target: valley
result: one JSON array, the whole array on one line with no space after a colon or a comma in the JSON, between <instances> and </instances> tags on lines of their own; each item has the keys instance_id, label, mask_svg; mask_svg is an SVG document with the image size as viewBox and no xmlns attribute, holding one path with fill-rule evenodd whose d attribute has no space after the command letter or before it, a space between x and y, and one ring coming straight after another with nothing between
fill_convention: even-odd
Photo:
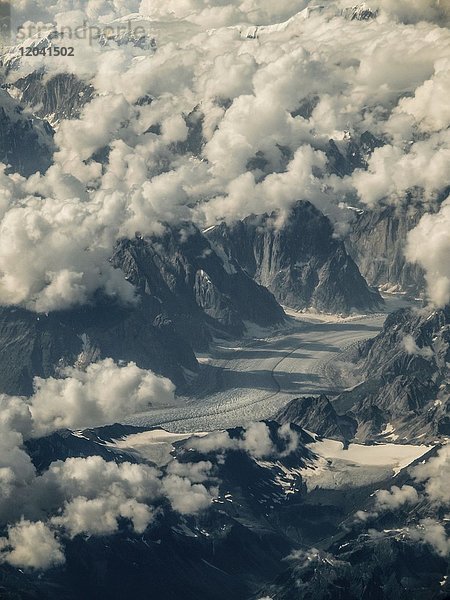
<instances>
[{"instance_id":1,"label":"valley","mask_svg":"<svg viewBox=\"0 0 450 600\"><path fill-rule=\"evenodd\" d=\"M171 432L207 431L238 426L246 422L270 418L287 403L296 397L323 394L333 396L342 390L327 378L325 366L330 362L339 360L340 353L351 345L376 336L381 330L388 313L410 304L402 296L387 296L384 312L340 318L336 316L297 312L287 309L287 323L270 331L252 327L246 340L237 342L216 339L209 353L197 356L202 366L200 374L191 384L191 394L179 398L179 404L174 408L156 410L134 416L126 422L138 426L153 427L159 426Z\"/></svg>"}]
</instances>

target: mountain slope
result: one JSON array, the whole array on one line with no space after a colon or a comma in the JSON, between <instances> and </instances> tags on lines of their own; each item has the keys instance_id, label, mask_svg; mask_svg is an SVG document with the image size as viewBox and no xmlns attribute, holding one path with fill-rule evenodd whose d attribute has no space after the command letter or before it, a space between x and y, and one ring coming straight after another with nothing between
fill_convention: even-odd
<instances>
[{"instance_id":1,"label":"mountain slope","mask_svg":"<svg viewBox=\"0 0 450 600\"><path fill-rule=\"evenodd\" d=\"M284 313L270 292L256 283L240 266L220 252L215 251L205 236L191 223L183 227L167 228L163 235L150 238L138 238L119 242L113 257L114 266L121 268L130 282L143 294L153 296L160 302L180 333L196 347L209 338L210 330L229 335L242 335L245 330L245 322L249 321L264 327L283 322Z\"/></svg>"},{"instance_id":2,"label":"mountain slope","mask_svg":"<svg viewBox=\"0 0 450 600\"><path fill-rule=\"evenodd\" d=\"M274 419L281 424L289 423L293 423L308 430L316 433L321 436L336 439L349 440L354 437L357 426L357 422L350 417L338 415L327 397L323 395L318 397L304 397L292 400L275 415Z\"/></svg>"},{"instance_id":3,"label":"mountain slope","mask_svg":"<svg viewBox=\"0 0 450 600\"><path fill-rule=\"evenodd\" d=\"M362 212L355 218L345 242L347 250L357 264L360 270L370 285L379 286L385 290L404 291L416 295L426 289L423 270L416 264L408 263L405 256L405 247L408 234L418 223L426 210L425 206L412 202L398 207L390 206L375 210L370 210Z\"/></svg>"},{"instance_id":4,"label":"mountain slope","mask_svg":"<svg viewBox=\"0 0 450 600\"><path fill-rule=\"evenodd\" d=\"M393 440L426 440L450 434L450 420L448 414L450 407L450 306L440 309L404 309L392 314L387 318L383 330L377 337L362 344L358 350L351 353L350 357L354 362L353 376L363 381L360 385L341 395L333 404L337 411L356 417L359 423L357 437L361 439L371 439L382 434Z\"/></svg>"},{"instance_id":5,"label":"mountain slope","mask_svg":"<svg viewBox=\"0 0 450 600\"><path fill-rule=\"evenodd\" d=\"M20 308L0 308L0 391L9 394L31 395L33 378L54 376L61 366L74 364L81 355L86 363L108 357L118 361L135 362L138 366L168 377L178 384L185 382L185 370L196 373L198 365L192 349L206 350L213 335L233 337L244 335L248 321L264 327L283 323L284 313L270 292L257 284L237 265L233 266L227 259L216 254L205 237L194 227L189 226L189 230L182 228L168 229L163 236L150 239L137 238L118 242L112 260L114 266L122 269L126 278L136 286L138 298L137 305L125 307L100 297L93 299L90 305L76 309L40 315Z\"/></svg>"},{"instance_id":6,"label":"mountain slope","mask_svg":"<svg viewBox=\"0 0 450 600\"><path fill-rule=\"evenodd\" d=\"M45 172L51 164L54 149L53 138L53 131L49 124L25 112L23 107L7 93L4 89L0 89L0 161L8 165L7 172L17 172L26 177L38 171Z\"/></svg>"},{"instance_id":7,"label":"mountain slope","mask_svg":"<svg viewBox=\"0 0 450 600\"><path fill-rule=\"evenodd\" d=\"M184 380L183 368L193 371L197 370L197 362L190 346L175 331L171 322L161 314L161 308L143 297L137 307L123 307L110 302L99 300L96 304L73 310L39 315L19 308L0 308L0 372L1 392L16 395L30 395L33 390L33 378L55 376L61 366L72 365L78 361L82 367L101 358L111 357L116 361L135 362L138 366L168 377L180 385Z\"/></svg>"},{"instance_id":8,"label":"mountain slope","mask_svg":"<svg viewBox=\"0 0 450 600\"><path fill-rule=\"evenodd\" d=\"M377 308L382 302L380 295L368 286L351 257L347 254L344 244L334 237L331 222L309 202L302 201L297 203L283 224L276 226L277 213L249 217L230 226L222 224L207 232L208 237L215 247L220 248L231 260L235 260L252 277L271 291L280 303L299 309L311 307L327 312L348 313L353 309L370 310Z\"/></svg>"},{"instance_id":9,"label":"mountain slope","mask_svg":"<svg viewBox=\"0 0 450 600\"><path fill-rule=\"evenodd\" d=\"M50 77L43 71L36 71L14 82L14 87L20 90L20 99L23 104L29 106L36 116L46 119L53 123L66 119L78 118L83 107L92 99L94 91L92 86L86 84L74 75L67 73L60 73Z\"/></svg>"}]
</instances>

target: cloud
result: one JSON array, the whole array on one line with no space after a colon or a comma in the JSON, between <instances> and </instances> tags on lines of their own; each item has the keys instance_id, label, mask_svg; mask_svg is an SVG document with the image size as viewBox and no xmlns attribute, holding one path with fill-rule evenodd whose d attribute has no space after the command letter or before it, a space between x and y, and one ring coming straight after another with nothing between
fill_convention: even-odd
<instances>
[{"instance_id":1,"label":"cloud","mask_svg":"<svg viewBox=\"0 0 450 600\"><path fill-rule=\"evenodd\" d=\"M384 489L376 491L374 495L374 505L373 510L369 511L358 510L355 514L355 519L364 523L377 519L382 513L386 512L395 511L407 505L417 504L421 500L421 496L415 488L409 485L403 485L401 488L394 485L388 490ZM374 530L375 533L379 533Z\"/></svg>"},{"instance_id":2,"label":"cloud","mask_svg":"<svg viewBox=\"0 0 450 600\"><path fill-rule=\"evenodd\" d=\"M160 474L158 470L147 465L126 463L117 464L113 462L107 462L99 456L84 458L75 458L54 462L49 468L39 479L39 485L43 485L47 488L56 490L54 499L50 500L59 504L58 494L61 498L73 499L80 496L89 500L99 497L114 494L128 498L133 498L139 501L151 501L159 497L161 493L160 480Z\"/></svg>"},{"instance_id":3,"label":"cloud","mask_svg":"<svg viewBox=\"0 0 450 600\"><path fill-rule=\"evenodd\" d=\"M7 538L0 538L0 561L4 561L19 568L47 569L51 567L63 564L65 560L62 548L54 533L47 525L42 522L33 522L22 520L17 524L8 528L8 534Z\"/></svg>"},{"instance_id":4,"label":"cloud","mask_svg":"<svg viewBox=\"0 0 450 600\"><path fill-rule=\"evenodd\" d=\"M238 23L243 21L260 23L272 22L276 20L282 20L302 9L308 4L307 0L282 0L275 4L267 0L214 0L210 1L200 0L185 0L181 2L174 0L142 0L140 8L141 14L155 18L167 18L188 19L196 23L208 26L221 26L233 23Z\"/></svg>"},{"instance_id":5,"label":"cloud","mask_svg":"<svg viewBox=\"0 0 450 600\"><path fill-rule=\"evenodd\" d=\"M14 201L0 222L0 303L4 305L23 305L32 310L43 312L70 308L87 302L96 290L103 289L105 293L129 303L134 301L134 288L126 281L122 273L112 267L108 260L112 252L115 234L107 230L108 220L107 207L82 202L79 198L58 200L30 198ZM33 255L33 261L28 260Z\"/></svg>"},{"instance_id":6,"label":"cloud","mask_svg":"<svg viewBox=\"0 0 450 600\"><path fill-rule=\"evenodd\" d=\"M69 499L65 504L61 515L52 518L53 525L63 526L72 536L82 533L97 535L109 534L117 530L119 517L129 518L135 531L142 533L153 519L157 505L164 498L168 499L174 510L182 514L194 514L209 507L216 491L196 482L202 467L185 469L186 476L174 475L178 467L172 467L167 474L163 475L153 467L141 465L107 463L99 457L91 457L87 459L70 459L64 462L54 463L42 477L42 485L48 490L56 490L56 504L59 504L58 496ZM183 471L184 465L180 465L179 473ZM209 478L205 475L201 481L205 481Z\"/></svg>"},{"instance_id":7,"label":"cloud","mask_svg":"<svg viewBox=\"0 0 450 600\"><path fill-rule=\"evenodd\" d=\"M439 0L372 0L371 5L384 11L388 14L396 17L406 23L416 23L423 20L432 21L445 25L450 22L450 8L445 1Z\"/></svg>"},{"instance_id":8,"label":"cloud","mask_svg":"<svg viewBox=\"0 0 450 600\"><path fill-rule=\"evenodd\" d=\"M313 150L310 146L303 146L296 151L285 172L269 174L261 183L257 183L253 173L247 172L239 176L230 183L227 195L214 198L198 208L198 213L203 214L206 222L212 222L220 216L231 221L237 218L243 218L252 213L272 212L273 208L278 207L284 216L288 213L295 200L299 198L299 189L302 189L302 197L313 197L319 200L320 196L318 189L319 181L312 174L313 170L324 166L325 158L322 152Z\"/></svg>"},{"instance_id":9,"label":"cloud","mask_svg":"<svg viewBox=\"0 0 450 600\"><path fill-rule=\"evenodd\" d=\"M415 340L412 335L406 335L403 340L403 345L405 349L408 354L426 357L433 357L433 352L431 348L427 347L420 348L417 344Z\"/></svg>"},{"instance_id":10,"label":"cloud","mask_svg":"<svg viewBox=\"0 0 450 600\"><path fill-rule=\"evenodd\" d=\"M218 492L209 479L210 463L176 465L173 460L166 474L147 464L120 463L108 462L97 455L86 458L73 458L52 463L47 471L38 476L33 469L26 482L17 482L13 498L8 506L0 503L2 521L18 522L9 526L7 537L0 538L0 559L15 566L41 569L45 569L65 561L59 538L74 537L81 534L102 536L115 533L119 527L119 520L127 519L133 531L142 534L152 522L157 512L169 503L173 510L184 515L193 515L208 508Z\"/></svg>"},{"instance_id":11,"label":"cloud","mask_svg":"<svg viewBox=\"0 0 450 600\"><path fill-rule=\"evenodd\" d=\"M442 306L450 302L450 263L448 259L450 252L450 199L447 199L441 206L438 213L424 215L417 226L409 234L406 249L406 257L412 262L418 263L425 269L429 299L437 306Z\"/></svg>"},{"instance_id":12,"label":"cloud","mask_svg":"<svg viewBox=\"0 0 450 600\"><path fill-rule=\"evenodd\" d=\"M129 518L135 531L143 532L153 519L156 508L163 498L167 498L175 511L185 514L194 514L209 507L215 494L214 488L208 488L203 484L197 483L200 479L205 483L208 479L208 465L191 466L183 465L177 467L175 461L169 465L168 474L162 474L155 468L142 464L136 465L128 463L117 464L112 462L105 462L101 457L90 457L86 459L69 459L63 462L53 463L37 482L37 486L53 496L48 499L54 506L54 511L66 499L61 516L52 517L52 524L65 527L72 536L82 532L97 535L112 533L117 530L117 518L122 517ZM175 472L184 473L184 476L178 476Z\"/></svg>"},{"instance_id":13,"label":"cloud","mask_svg":"<svg viewBox=\"0 0 450 600\"><path fill-rule=\"evenodd\" d=\"M400 488L397 486L392 486L390 490L380 490L375 493L376 503L376 509L384 511L389 510L395 510L407 504L413 504L418 502L419 496L415 488L409 485L405 485Z\"/></svg>"},{"instance_id":14,"label":"cloud","mask_svg":"<svg viewBox=\"0 0 450 600\"><path fill-rule=\"evenodd\" d=\"M10 396L4 394L0 394L0 429L5 432L8 432L12 434L15 432L25 437L29 437L31 433L33 426L31 413L29 407L22 398Z\"/></svg>"},{"instance_id":15,"label":"cloud","mask_svg":"<svg viewBox=\"0 0 450 600\"><path fill-rule=\"evenodd\" d=\"M438 554L443 557L447 557L450 552L450 539L446 532L445 528L443 524L431 518L427 518L420 521L419 525L410 531L410 536L413 540L422 542L431 545Z\"/></svg>"},{"instance_id":16,"label":"cloud","mask_svg":"<svg viewBox=\"0 0 450 600\"><path fill-rule=\"evenodd\" d=\"M88 303L98 289L124 302L134 302L134 289L108 261L117 238L161 231L162 222L196 221L201 226L280 208L286 214L293 202L303 198L311 200L339 222L348 218L338 207L343 195L356 195L367 205L402 202L410 187L423 188L425 199L432 199L450 183L447 166L450 151L447 67L450 39L450 30L437 26L445 16L445 7L435 2L376 2L382 16L367 22L351 22L340 17L337 7L300 13L311 2L277 2L186 0L182 2L104 0L35 2L23 0L15 6L15 16L44 21L75 22L87 16L91 23L104 23L133 11L151 20L157 48L150 50L135 44L92 44L77 39L75 57L47 60L43 64L47 76L71 71L95 88L95 95L77 120L59 122L57 126L55 164L47 174L22 181L4 176L0 205L0 302L46 312ZM369 168L344 179L327 175L325 152L330 137L345 150L348 132L356 138L367 129L387 143L369 158ZM34 57L21 59L19 69L8 74L10 83L41 66ZM188 131L187 116L195 111L198 129ZM99 163L98 150L110 156L105 165ZM34 254L32 267L25 257ZM189 150L182 154L179 141ZM135 104L145 96L149 102Z\"/></svg>"},{"instance_id":17,"label":"cloud","mask_svg":"<svg viewBox=\"0 0 450 600\"><path fill-rule=\"evenodd\" d=\"M403 202L406 192L414 188L419 188L424 190L425 199L430 199L436 196L438 192L450 185L450 175L446 167L450 159L450 132L446 131L435 135L426 140L413 143L407 151L397 146L389 145L376 149L370 159L367 171L358 170L354 175L352 181L362 201L372 207L376 206L382 200L395 204Z\"/></svg>"},{"instance_id":18,"label":"cloud","mask_svg":"<svg viewBox=\"0 0 450 600\"><path fill-rule=\"evenodd\" d=\"M239 447L238 440L231 438L226 431L220 432L213 432L200 438L196 437L189 439L189 447L202 453L206 453L236 449Z\"/></svg>"},{"instance_id":19,"label":"cloud","mask_svg":"<svg viewBox=\"0 0 450 600\"><path fill-rule=\"evenodd\" d=\"M211 506L211 502L215 495L215 490L208 490L203 484L193 483L185 477L180 477L176 475L169 475L163 479L163 488L174 509L181 514L195 514Z\"/></svg>"},{"instance_id":20,"label":"cloud","mask_svg":"<svg viewBox=\"0 0 450 600\"><path fill-rule=\"evenodd\" d=\"M411 472L416 481L420 482L425 484L425 490L428 497L434 503L446 505L450 505L450 490L446 483L450 474L450 445L446 443L439 451L436 456L432 457L422 464L417 465Z\"/></svg>"},{"instance_id":21,"label":"cloud","mask_svg":"<svg viewBox=\"0 0 450 600\"><path fill-rule=\"evenodd\" d=\"M138 11L141 0L42 0L15 0L13 8L13 15L17 22L30 21L40 21L49 22L58 14L69 13L72 11L83 10L84 16L92 20L104 20L109 21L113 18L126 15Z\"/></svg>"},{"instance_id":22,"label":"cloud","mask_svg":"<svg viewBox=\"0 0 450 600\"><path fill-rule=\"evenodd\" d=\"M285 448L280 451L274 443L269 426L263 422L254 422L247 425L239 437L230 437L227 431L219 432L214 432L202 437L191 438L188 443L190 448L206 454L211 452L240 451L246 452L255 459L273 456L287 456L296 450L299 442L298 435L291 428L289 424L285 424L278 429L276 434L284 444Z\"/></svg>"},{"instance_id":23,"label":"cloud","mask_svg":"<svg viewBox=\"0 0 450 600\"><path fill-rule=\"evenodd\" d=\"M0 523L10 523L7 537L0 538L0 559L16 566L45 569L64 561L59 539L79 535L108 535L118 531L120 520L126 519L135 532L142 533L152 522L156 513L168 506L184 515L196 514L209 507L217 492L210 462L179 463L174 458L163 471L146 464L108 462L99 456L69 459L52 463L44 473L38 474L23 446L25 437L47 433L61 426L82 426L111 421L146 407L150 401L159 403L173 400L173 384L131 364L120 368L109 359L89 366L85 371L66 369L64 379L36 380L36 393L29 399L0 396ZM42 551L32 546L41 544Z\"/></svg>"},{"instance_id":24,"label":"cloud","mask_svg":"<svg viewBox=\"0 0 450 600\"><path fill-rule=\"evenodd\" d=\"M399 114L405 113L412 116L416 125L421 131L428 132L440 131L449 127L450 123L450 109L446 101L450 88L449 60L445 59L441 59L436 62L435 67L435 72L433 76L416 89L413 97L406 97L401 99L395 112Z\"/></svg>"},{"instance_id":25,"label":"cloud","mask_svg":"<svg viewBox=\"0 0 450 600\"><path fill-rule=\"evenodd\" d=\"M150 507L133 499L118 497L112 494L108 496L89 499L79 496L65 505L62 515L52 518L52 525L63 526L72 537L82 533L87 533L91 535L106 535L115 533L118 529L118 519L121 517L130 519L133 529L138 533L143 533L154 517Z\"/></svg>"},{"instance_id":26,"label":"cloud","mask_svg":"<svg viewBox=\"0 0 450 600\"><path fill-rule=\"evenodd\" d=\"M243 95L250 95L253 90L252 79L259 69L254 56L246 51L238 55L234 52L226 52L222 54L218 54L199 76L197 87L200 94L206 99L222 98L232 100ZM224 111L220 115L224 117Z\"/></svg>"},{"instance_id":27,"label":"cloud","mask_svg":"<svg viewBox=\"0 0 450 600\"><path fill-rule=\"evenodd\" d=\"M172 461L167 468L168 473L182 477L187 477L192 483L201 483L207 480L211 477L211 471L213 466L210 461L200 461L196 463L181 463L177 461Z\"/></svg>"},{"instance_id":28,"label":"cloud","mask_svg":"<svg viewBox=\"0 0 450 600\"><path fill-rule=\"evenodd\" d=\"M266 424L261 422L262 423L253 423L247 427L243 436L242 448L252 456L260 458L273 454L275 450L273 443L270 436L270 431Z\"/></svg>"},{"instance_id":29,"label":"cloud","mask_svg":"<svg viewBox=\"0 0 450 600\"><path fill-rule=\"evenodd\" d=\"M17 500L16 495L18 490L24 490L33 482L35 475L35 469L29 456L23 448L23 434L30 434L32 425L31 416L28 409L21 399L0 396L0 520L6 519L15 505Z\"/></svg>"},{"instance_id":30,"label":"cloud","mask_svg":"<svg viewBox=\"0 0 450 600\"><path fill-rule=\"evenodd\" d=\"M82 177L87 168L80 163L91 157L93 153L110 143L112 139L120 136L121 130L121 125L133 116L133 108L123 95L112 92L106 96L95 97L85 108L81 119L64 121L61 124L55 137L55 141L59 148L59 152L55 156L56 162L64 165L66 171ZM100 173L99 165L96 165L97 173ZM92 176L96 172L88 171ZM95 127L91 126L95 123Z\"/></svg>"},{"instance_id":31,"label":"cloud","mask_svg":"<svg viewBox=\"0 0 450 600\"><path fill-rule=\"evenodd\" d=\"M37 514L39 510L46 515L53 512L60 513L50 518L48 523L23 521L8 528L8 538L0 538L1 559L15 566L45 569L65 561L60 545L55 536L56 530L68 533L72 537L81 533L96 535L110 534L117 531L119 517L128 518L134 530L139 533L144 531L153 518L153 508L149 505L162 496L160 474L156 469L142 465L108 463L98 456L85 459L70 459L64 462L53 463L43 475L29 479L26 489L16 489L15 506L10 507L10 520L15 513Z\"/></svg>"},{"instance_id":32,"label":"cloud","mask_svg":"<svg viewBox=\"0 0 450 600\"><path fill-rule=\"evenodd\" d=\"M34 435L38 436L62 428L80 428L103 425L119 421L139 412L143 412L151 407L170 405L174 404L174 386L170 380L158 376L151 372L139 368L133 363L120 367L110 358L88 365L85 371L74 368L67 368L62 371L62 378L35 378L34 383L35 392L28 400L28 402L34 423Z\"/></svg>"}]
</instances>

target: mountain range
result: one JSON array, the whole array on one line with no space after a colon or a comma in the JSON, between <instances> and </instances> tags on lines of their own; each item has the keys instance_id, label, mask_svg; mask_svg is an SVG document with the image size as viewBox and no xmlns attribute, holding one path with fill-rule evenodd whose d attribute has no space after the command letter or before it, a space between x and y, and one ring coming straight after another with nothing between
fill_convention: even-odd
<instances>
[{"instance_id":1,"label":"mountain range","mask_svg":"<svg viewBox=\"0 0 450 600\"><path fill-rule=\"evenodd\" d=\"M297 12L286 3L216 2L126 2L114 2L62 3L20 4L15 10L43 22L74 23L85 11L106 29L86 52L76 43L72 73L50 54L25 55L21 44L4 50L0 70L0 157L7 185L0 195L0 219L6 242L0 241L0 427L0 600L430 600L450 599L450 309L448 290L448 113L444 110L448 11L440 2L298 3ZM41 52L67 40L49 27L24 43ZM41 285L53 294L48 312L35 301ZM23 284L23 301L13 302L11 288ZM24 259L22 248L35 248L40 250ZM120 284L131 293L122 300Z\"/></svg>"}]
</instances>

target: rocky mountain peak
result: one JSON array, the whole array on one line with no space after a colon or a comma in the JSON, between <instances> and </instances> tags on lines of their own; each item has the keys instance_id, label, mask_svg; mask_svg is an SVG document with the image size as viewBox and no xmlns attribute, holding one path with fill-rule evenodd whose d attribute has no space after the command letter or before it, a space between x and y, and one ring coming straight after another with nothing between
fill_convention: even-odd
<instances>
[{"instance_id":1,"label":"rocky mountain peak","mask_svg":"<svg viewBox=\"0 0 450 600\"><path fill-rule=\"evenodd\" d=\"M223 223L205 234L216 247L220 247L230 260L236 261L248 274L270 290L280 303L299 309L311 307L327 312L347 313L354 309L361 310L374 309L382 303L381 295L369 288L354 262L347 253L344 244L333 235L333 228L329 219L310 203L304 200L296 203L285 220L280 220L278 212L251 216L230 226Z\"/></svg>"}]
</instances>

